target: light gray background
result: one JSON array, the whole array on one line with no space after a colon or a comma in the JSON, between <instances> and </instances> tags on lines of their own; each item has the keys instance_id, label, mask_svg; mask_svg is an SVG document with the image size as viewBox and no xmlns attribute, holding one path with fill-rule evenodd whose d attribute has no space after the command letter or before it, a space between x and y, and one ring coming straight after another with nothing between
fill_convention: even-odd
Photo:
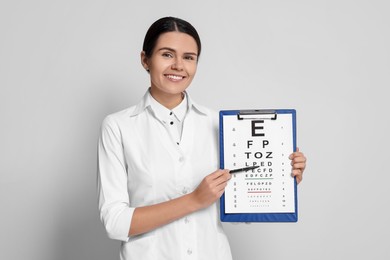
<instances>
[{"instance_id":1,"label":"light gray background","mask_svg":"<svg viewBox=\"0 0 390 260\"><path fill-rule=\"evenodd\" d=\"M135 104L140 99L149 85L148 76L141 66L139 57L145 32L152 22L163 16L172 15L187 19L199 30L204 46L196 78L189 91L198 102L215 109L256 108L296 108L298 115L298 143L309 159L303 183L299 187L299 222L294 224L224 224L236 260L252 259L389 259L389 182L389 96L386 91L390 84L390 31L389 0L267 1L181 1L29 0L0 1L0 159L0 259L57 260L118 259L119 243L108 239L98 219L96 196L96 146L100 124L105 115Z\"/></svg>"}]
</instances>

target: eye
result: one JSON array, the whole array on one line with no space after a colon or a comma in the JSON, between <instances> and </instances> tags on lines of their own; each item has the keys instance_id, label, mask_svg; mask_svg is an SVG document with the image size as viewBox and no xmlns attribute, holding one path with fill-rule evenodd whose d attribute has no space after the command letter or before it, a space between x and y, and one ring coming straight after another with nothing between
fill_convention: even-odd
<instances>
[{"instance_id":1,"label":"eye","mask_svg":"<svg viewBox=\"0 0 390 260\"><path fill-rule=\"evenodd\" d=\"M191 61L196 60L196 57L192 55L188 55L184 56L185 61L186 60L190 60Z\"/></svg>"},{"instance_id":2,"label":"eye","mask_svg":"<svg viewBox=\"0 0 390 260\"><path fill-rule=\"evenodd\" d=\"M173 54L169 52L165 52L161 54L163 55L161 56L169 58L173 58Z\"/></svg>"}]
</instances>

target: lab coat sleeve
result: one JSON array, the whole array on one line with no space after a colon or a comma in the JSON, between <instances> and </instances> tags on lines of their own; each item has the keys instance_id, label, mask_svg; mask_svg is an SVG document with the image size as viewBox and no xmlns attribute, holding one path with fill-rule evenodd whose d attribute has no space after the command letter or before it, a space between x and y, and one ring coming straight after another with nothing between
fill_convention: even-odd
<instances>
[{"instance_id":1,"label":"lab coat sleeve","mask_svg":"<svg viewBox=\"0 0 390 260\"><path fill-rule=\"evenodd\" d=\"M98 203L101 220L104 226L109 238L122 241L128 241L128 235L132 218L135 208L132 208L129 203L129 197L127 187L127 174L122 142L121 132L119 127L112 116L107 116L102 123L101 132L98 144Z\"/></svg>"}]
</instances>

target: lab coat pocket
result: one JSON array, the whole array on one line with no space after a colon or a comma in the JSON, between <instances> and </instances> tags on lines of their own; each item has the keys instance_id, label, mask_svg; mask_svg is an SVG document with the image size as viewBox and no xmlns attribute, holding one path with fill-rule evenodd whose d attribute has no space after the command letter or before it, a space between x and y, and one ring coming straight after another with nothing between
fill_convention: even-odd
<instances>
[{"instance_id":1,"label":"lab coat pocket","mask_svg":"<svg viewBox=\"0 0 390 260\"><path fill-rule=\"evenodd\" d=\"M156 232L152 231L147 233L131 237L130 237L128 242L122 244L122 253L126 256L132 256L128 259L141 259L139 258L148 259L158 259L156 258L155 257L155 233Z\"/></svg>"}]
</instances>

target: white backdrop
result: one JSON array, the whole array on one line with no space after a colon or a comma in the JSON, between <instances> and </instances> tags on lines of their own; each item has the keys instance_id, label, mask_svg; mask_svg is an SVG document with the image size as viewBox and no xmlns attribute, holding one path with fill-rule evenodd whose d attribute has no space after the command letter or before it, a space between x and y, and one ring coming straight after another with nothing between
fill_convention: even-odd
<instances>
[{"instance_id":1,"label":"white backdrop","mask_svg":"<svg viewBox=\"0 0 390 260\"><path fill-rule=\"evenodd\" d=\"M309 159L303 183L299 185L299 223L290 224L224 224L236 260L255 259L279 260L318 259L389 259L390 205L388 160L390 143L389 96L386 91L390 84L390 2L386 0L353 0L195 1L66 0L4 1L0 1L0 211L0 259L57 260L118 259L119 242L108 239L98 218L96 195L96 145L101 121L106 115L134 104L141 98L149 84L147 75L141 66L139 57L145 32L152 22L163 16L171 15L189 20L198 30L204 45L197 76L189 91L197 102L215 109L258 108L296 108L298 115L298 144Z\"/></svg>"}]
</instances>

